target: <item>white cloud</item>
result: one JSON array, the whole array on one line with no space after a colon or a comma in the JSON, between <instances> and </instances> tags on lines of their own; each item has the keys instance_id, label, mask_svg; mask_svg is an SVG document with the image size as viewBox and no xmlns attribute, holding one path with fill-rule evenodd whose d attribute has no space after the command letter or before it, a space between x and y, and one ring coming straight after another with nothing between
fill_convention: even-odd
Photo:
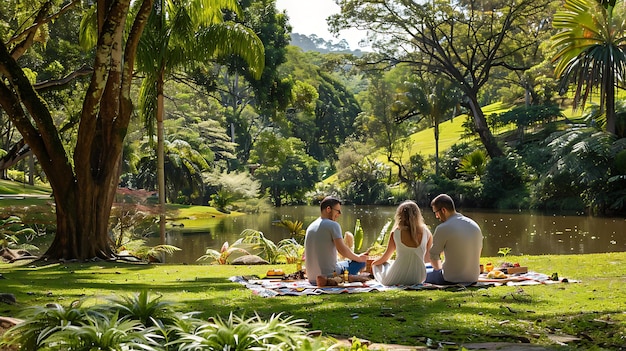
<instances>
[{"instance_id":1,"label":"white cloud","mask_svg":"<svg viewBox=\"0 0 626 351\"><path fill-rule=\"evenodd\" d=\"M308 35L314 34L327 40L337 41L343 39L347 41L352 49L359 49L359 41L365 38L365 33L357 30L345 30L340 32L339 38L335 38L328 30L328 26L326 22L326 18L335 13L339 13L340 9L338 5L332 0L276 0L276 6L279 11L285 10L289 18L289 22L292 27L292 32Z\"/></svg>"}]
</instances>

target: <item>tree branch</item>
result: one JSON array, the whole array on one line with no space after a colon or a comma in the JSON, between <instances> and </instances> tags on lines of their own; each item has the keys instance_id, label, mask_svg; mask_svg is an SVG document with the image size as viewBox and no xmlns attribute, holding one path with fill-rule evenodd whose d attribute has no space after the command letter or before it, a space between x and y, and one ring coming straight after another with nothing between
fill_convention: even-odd
<instances>
[{"instance_id":1,"label":"tree branch","mask_svg":"<svg viewBox=\"0 0 626 351\"><path fill-rule=\"evenodd\" d=\"M37 30L42 26L52 21L68 11L77 4L80 3L80 0L73 0L57 12L48 16L52 3L51 1L48 1L41 6L32 25L21 32L13 36L5 45L8 47L14 44L15 46L10 54L16 59L22 56L25 51L31 46Z\"/></svg>"},{"instance_id":2,"label":"tree branch","mask_svg":"<svg viewBox=\"0 0 626 351\"><path fill-rule=\"evenodd\" d=\"M80 77L89 75L93 73L93 69L87 66L88 65L83 65L82 67L75 71L60 79L54 80L48 80L34 84L34 88L39 92L62 88L77 78Z\"/></svg>"}]
</instances>

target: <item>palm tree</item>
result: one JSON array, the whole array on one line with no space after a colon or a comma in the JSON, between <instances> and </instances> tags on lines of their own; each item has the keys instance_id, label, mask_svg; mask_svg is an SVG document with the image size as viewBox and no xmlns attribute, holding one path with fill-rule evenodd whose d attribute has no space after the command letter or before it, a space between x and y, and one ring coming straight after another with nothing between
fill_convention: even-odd
<instances>
[{"instance_id":1,"label":"palm tree","mask_svg":"<svg viewBox=\"0 0 626 351\"><path fill-rule=\"evenodd\" d=\"M403 94L397 102L395 108L399 109L398 114L397 121L403 121L415 116L420 116L428 119L428 120L433 127L435 143L435 171L438 176L439 172L439 124L447 119L448 116L454 117L456 106L461 102L461 95L454 85L442 77L434 76L419 76L415 75L405 82L402 88Z\"/></svg>"},{"instance_id":2,"label":"palm tree","mask_svg":"<svg viewBox=\"0 0 626 351\"><path fill-rule=\"evenodd\" d=\"M175 199L182 195L185 203L194 203L203 196L204 189L204 185L202 173L208 170L209 164L199 151L195 150L189 143L183 140L177 139L170 142L166 140L163 142L164 164L164 173L168 180L164 186L164 190L167 195L165 198L170 200ZM154 176L154 173L157 168L154 161L153 149L146 138L140 144L141 150L146 154L137 163L137 175L133 180L134 185L149 190L155 190L158 186L157 181Z\"/></svg>"},{"instance_id":3,"label":"palm tree","mask_svg":"<svg viewBox=\"0 0 626 351\"><path fill-rule=\"evenodd\" d=\"M140 108L149 131L153 134L155 120L157 125L157 172L160 210L160 226L161 244L165 242L165 211L164 134L163 122L164 116L164 82L177 70L190 68L205 60L231 54L239 55L245 60L256 79L260 78L264 65L264 48L260 40L252 30L237 23L224 21L223 11L231 11L240 16L242 12L236 0L186 0L180 1L156 0L148 22L147 29L142 37L138 50L138 70L144 74L140 92Z\"/></svg>"},{"instance_id":4,"label":"palm tree","mask_svg":"<svg viewBox=\"0 0 626 351\"><path fill-rule=\"evenodd\" d=\"M557 53L553 59L557 63L554 74L561 79L561 92L565 91L570 82L576 83L576 87L574 99L574 107L580 106L584 107L586 101L592 91L592 87L599 85L600 90L601 104L606 115L606 131L615 135L616 130L615 103L615 89L618 80L622 78L626 72L626 53L623 16L614 16L615 1L605 3L600 0L566 0L563 8L554 15L553 26L562 30L552 37Z\"/></svg>"},{"instance_id":5,"label":"palm tree","mask_svg":"<svg viewBox=\"0 0 626 351\"><path fill-rule=\"evenodd\" d=\"M462 159L459 166L459 172L467 174L473 176L475 180L479 180L481 176L485 175L487 160L487 155L481 150L475 150L469 154L465 155Z\"/></svg>"}]
</instances>

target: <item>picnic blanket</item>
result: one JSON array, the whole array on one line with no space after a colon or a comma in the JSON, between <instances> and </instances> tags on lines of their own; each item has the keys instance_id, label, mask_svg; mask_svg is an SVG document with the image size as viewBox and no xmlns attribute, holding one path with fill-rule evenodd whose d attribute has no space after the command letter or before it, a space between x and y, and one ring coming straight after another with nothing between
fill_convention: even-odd
<instances>
[{"instance_id":1,"label":"picnic blanket","mask_svg":"<svg viewBox=\"0 0 626 351\"><path fill-rule=\"evenodd\" d=\"M378 292L393 290L455 290L473 288L486 288L505 285L512 286L550 284L570 282L575 282L567 279L559 279L553 280L554 277L546 274L534 272L528 272L519 274L511 275L503 279L488 279L486 274L481 274L477 283L466 286L461 284L453 285L436 285L426 283L422 284L395 286L385 286L373 279L365 282L356 282L343 284L339 286L330 286L320 287L311 284L306 280L284 280L280 278L270 278L262 279L256 276L234 276L228 279L233 282L237 282L252 290L253 294L264 297L315 295L330 294Z\"/></svg>"}]
</instances>

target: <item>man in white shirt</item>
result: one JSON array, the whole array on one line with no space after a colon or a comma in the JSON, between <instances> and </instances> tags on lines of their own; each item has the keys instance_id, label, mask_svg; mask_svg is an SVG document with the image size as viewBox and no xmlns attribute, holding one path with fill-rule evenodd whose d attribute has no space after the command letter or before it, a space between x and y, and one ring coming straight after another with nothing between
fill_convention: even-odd
<instances>
[{"instance_id":1,"label":"man in white shirt","mask_svg":"<svg viewBox=\"0 0 626 351\"><path fill-rule=\"evenodd\" d=\"M323 199L320 206L321 213L319 218L312 222L307 228L305 239L305 264L307 277L310 283L315 285L318 276L330 277L335 272L340 276L346 268L350 275L358 275L360 271L364 268L367 260L367 252L357 256L346 244L343 239L341 227L336 221L341 213L341 201L330 196ZM337 252L349 260L337 262Z\"/></svg>"},{"instance_id":2,"label":"man in white shirt","mask_svg":"<svg viewBox=\"0 0 626 351\"><path fill-rule=\"evenodd\" d=\"M433 271L427 274L425 282L440 285L462 284L467 285L477 282L480 271L480 259L482 248L483 235L477 223L471 219L457 212L452 198L446 194L441 194L431 201L431 207L436 216L442 223L438 225L433 234L433 245L430 250L430 255ZM443 264L441 258L442 253L444 257Z\"/></svg>"}]
</instances>

